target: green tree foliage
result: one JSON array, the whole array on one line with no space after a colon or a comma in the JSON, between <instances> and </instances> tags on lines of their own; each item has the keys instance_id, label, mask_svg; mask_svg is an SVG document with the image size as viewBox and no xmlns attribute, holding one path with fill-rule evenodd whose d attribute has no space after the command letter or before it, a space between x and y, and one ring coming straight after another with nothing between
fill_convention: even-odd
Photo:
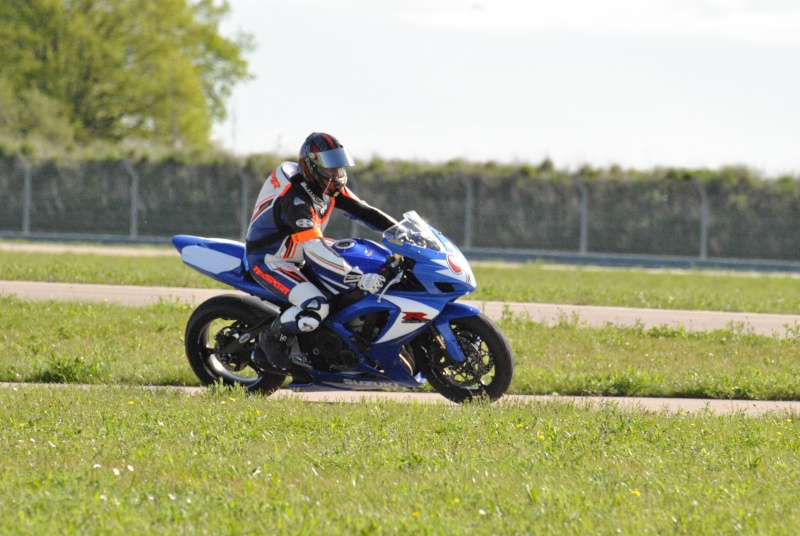
<instances>
[{"instance_id":1,"label":"green tree foliage","mask_svg":"<svg viewBox=\"0 0 800 536\"><path fill-rule=\"evenodd\" d=\"M30 100L44 98L65 113L79 141L141 139L172 145L203 145L209 142L212 123L225 117L224 102L234 84L249 77L243 55L252 48L252 38L244 33L230 39L220 36L219 24L230 9L226 1L206 0L3 0L0 4L0 75L5 81L6 90Z\"/></svg>"},{"instance_id":2,"label":"green tree foliage","mask_svg":"<svg viewBox=\"0 0 800 536\"><path fill-rule=\"evenodd\" d=\"M0 78L0 141L27 140L51 145L68 146L74 142L75 136L75 131L64 107L61 103L34 89L17 95L8 82Z\"/></svg>"}]
</instances>

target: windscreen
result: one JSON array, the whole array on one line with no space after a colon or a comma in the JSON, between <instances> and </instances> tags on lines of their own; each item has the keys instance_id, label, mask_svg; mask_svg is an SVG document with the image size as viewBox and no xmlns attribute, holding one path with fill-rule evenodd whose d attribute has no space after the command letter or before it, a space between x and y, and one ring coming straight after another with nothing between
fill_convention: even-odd
<instances>
[{"instance_id":1,"label":"windscreen","mask_svg":"<svg viewBox=\"0 0 800 536\"><path fill-rule=\"evenodd\" d=\"M404 213L404 219L394 226L386 230L383 234L384 238L398 244L409 244L413 246L429 249L440 252L445 250L444 246L440 240L435 235L428 224L422 220L415 211Z\"/></svg>"}]
</instances>

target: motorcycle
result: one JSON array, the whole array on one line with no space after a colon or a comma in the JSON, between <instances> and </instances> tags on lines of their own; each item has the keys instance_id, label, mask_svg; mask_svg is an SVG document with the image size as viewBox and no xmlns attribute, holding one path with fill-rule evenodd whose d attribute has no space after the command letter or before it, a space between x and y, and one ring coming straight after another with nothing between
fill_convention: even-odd
<instances>
[{"instance_id":1,"label":"motorcycle","mask_svg":"<svg viewBox=\"0 0 800 536\"><path fill-rule=\"evenodd\" d=\"M476 307L455 301L476 289L476 280L465 257L451 241L412 211L404 214L404 219L383 233L381 243L361 238L328 240L328 245L349 263L365 272L383 273L387 283L374 295L357 289L341 292L329 291L329 314L315 331L297 334L290 342L291 355L302 355L313 368L299 367L290 370L291 382L287 387L296 390L328 390L417 389L427 383L447 399L460 403L481 396L495 401L507 391L513 377L514 361L508 341L498 327ZM195 309L185 328L185 352L193 371L204 385L220 382L271 395L285 384L287 376L258 368L251 359L261 332L268 329L283 307L289 306L259 285L249 274L244 243L230 240L176 234L171 240L187 266L248 295L226 294L210 298ZM319 288L327 291L323 281L307 262L301 270Z\"/></svg>"}]
</instances>

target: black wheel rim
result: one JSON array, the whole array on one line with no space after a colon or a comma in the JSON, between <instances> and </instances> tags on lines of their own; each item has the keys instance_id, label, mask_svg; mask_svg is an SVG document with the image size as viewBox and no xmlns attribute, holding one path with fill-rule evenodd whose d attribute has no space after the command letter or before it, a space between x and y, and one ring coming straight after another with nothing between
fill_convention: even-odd
<instances>
[{"instance_id":1,"label":"black wheel rim","mask_svg":"<svg viewBox=\"0 0 800 536\"><path fill-rule=\"evenodd\" d=\"M202 359L205 366L210 373L224 381L240 384L249 388L258 384L263 378L263 374L249 366L250 355L255 348L255 341L249 343L244 351L234 354L223 355L219 351L220 345L219 338L229 338L249 327L246 322L236 319L219 317L210 319L204 326L200 333L199 345Z\"/></svg>"},{"instance_id":2,"label":"black wheel rim","mask_svg":"<svg viewBox=\"0 0 800 536\"><path fill-rule=\"evenodd\" d=\"M465 362L452 364L440 370L442 379L455 386L468 389L478 389L488 386L494 378L495 363L487 344L479 335L465 328L453 325L453 330L459 345L465 357Z\"/></svg>"}]
</instances>

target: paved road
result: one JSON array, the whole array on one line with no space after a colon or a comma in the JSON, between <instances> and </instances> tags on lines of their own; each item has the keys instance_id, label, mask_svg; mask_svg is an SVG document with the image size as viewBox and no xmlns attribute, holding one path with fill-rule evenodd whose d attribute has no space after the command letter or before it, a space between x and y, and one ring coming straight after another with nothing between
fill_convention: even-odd
<instances>
[{"instance_id":1,"label":"paved road","mask_svg":"<svg viewBox=\"0 0 800 536\"><path fill-rule=\"evenodd\" d=\"M625 410L631 410L678 415L704 413L719 415L740 414L750 416L756 416L772 413L781 414L785 413L800 414L800 401L761 401L660 398L569 396L553 395L531 396L527 395L506 395L497 404L531 404L560 403L571 404L577 407L601 408L610 405ZM438 404L455 405L436 393L422 392L393 392L373 391L367 392L328 390L305 392L295 392L288 389L281 389L269 398L290 398L316 403L354 403L373 400L386 400L424 404ZM180 391L190 396L202 393L206 388L201 387L156 387L141 387L141 388ZM37 384L0 383L0 388L24 389ZM52 388L62 388L65 384L47 384ZM94 388L85 384L78 387L89 389Z\"/></svg>"},{"instance_id":2,"label":"paved road","mask_svg":"<svg viewBox=\"0 0 800 536\"><path fill-rule=\"evenodd\" d=\"M505 309L518 314L525 314L534 321L552 323L565 319L569 320L576 319L589 326L602 326L609 324L624 326L641 325L646 328L658 326L684 327L689 331L706 331L741 326L744 330L766 335L787 336L787 328L800 329L800 315L739 313L591 306L583 306L525 303L482 302L463 300L480 308L489 316L496 319L502 316ZM125 305L143 305L155 303L161 300L174 300L191 304L198 304L212 296L233 291L163 287L149 287L8 281L0 281L0 294L13 294L23 299L40 300L75 300L117 303Z\"/></svg>"},{"instance_id":3,"label":"paved road","mask_svg":"<svg viewBox=\"0 0 800 536\"><path fill-rule=\"evenodd\" d=\"M575 318L590 326L614 325L673 326L685 326L687 330L712 330L741 324L744 329L763 334L785 336L788 327L797 328L800 324L800 315L784 315L695 311L679 311L609 307L487 302L467 302L481 307L488 316L498 319L506 308L512 312L526 314L533 320L551 323L563 318ZM42 300L75 300L117 303L127 305L146 305L165 299L191 304L197 304L208 298L229 291L156 287L146 287L0 281L0 294L13 294L23 299ZM598 407L607 404L615 404L621 408L670 413L707 411L717 414L738 413L756 415L774 411L787 411L800 414L800 402L603 397L529 396L512 395L503 398L505 403L542 403L550 401L561 401ZM333 401L353 402L367 398L402 400L423 403L447 403L442 397L434 393L357 392L329 391L297 393L282 389L274 397L294 397L316 402ZM200 392L201 388L185 388L190 393Z\"/></svg>"}]
</instances>

